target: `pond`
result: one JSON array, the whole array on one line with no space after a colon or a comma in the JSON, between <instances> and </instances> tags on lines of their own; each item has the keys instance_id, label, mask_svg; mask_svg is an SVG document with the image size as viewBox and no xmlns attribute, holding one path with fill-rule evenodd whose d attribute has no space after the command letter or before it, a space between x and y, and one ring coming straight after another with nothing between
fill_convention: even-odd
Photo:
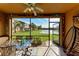
<instances>
[{"instance_id":1,"label":"pond","mask_svg":"<svg viewBox=\"0 0 79 59\"><path fill-rule=\"evenodd\" d=\"M49 34L49 30L43 30L39 33L45 34ZM52 31L54 30L50 30L50 34L55 33L53 34L58 34L60 33L56 30Z\"/></svg>"}]
</instances>

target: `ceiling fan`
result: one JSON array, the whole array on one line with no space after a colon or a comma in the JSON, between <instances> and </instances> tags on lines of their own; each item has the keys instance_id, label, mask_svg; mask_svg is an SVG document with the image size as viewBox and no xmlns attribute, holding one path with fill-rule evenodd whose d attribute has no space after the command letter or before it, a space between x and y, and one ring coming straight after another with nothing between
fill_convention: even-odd
<instances>
[{"instance_id":1,"label":"ceiling fan","mask_svg":"<svg viewBox=\"0 0 79 59\"><path fill-rule=\"evenodd\" d=\"M39 12L43 12L45 10L41 9L43 8L37 7L35 3L23 3L28 7L23 11L24 13L31 12L35 15L33 16L37 16L37 10Z\"/></svg>"}]
</instances>

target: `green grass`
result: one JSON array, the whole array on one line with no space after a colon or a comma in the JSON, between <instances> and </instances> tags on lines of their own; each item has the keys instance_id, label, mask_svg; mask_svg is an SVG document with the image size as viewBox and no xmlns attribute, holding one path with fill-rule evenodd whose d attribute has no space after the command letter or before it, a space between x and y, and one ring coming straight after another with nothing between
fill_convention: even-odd
<instances>
[{"instance_id":1,"label":"green grass","mask_svg":"<svg viewBox=\"0 0 79 59\"><path fill-rule=\"evenodd\" d=\"M37 38L41 39L42 42L44 42L48 40L49 38L49 34L45 34L41 33L40 34L41 30L34 30L36 31L32 31L31 34L33 38ZM25 39L25 37L30 35L30 31L21 31L23 32L19 31L21 32L17 32L13 34L12 35L12 39L15 39L17 35L19 36L23 36ZM56 40L58 37L58 35L54 34L55 35L50 34L50 38L51 40L53 36Z\"/></svg>"}]
</instances>

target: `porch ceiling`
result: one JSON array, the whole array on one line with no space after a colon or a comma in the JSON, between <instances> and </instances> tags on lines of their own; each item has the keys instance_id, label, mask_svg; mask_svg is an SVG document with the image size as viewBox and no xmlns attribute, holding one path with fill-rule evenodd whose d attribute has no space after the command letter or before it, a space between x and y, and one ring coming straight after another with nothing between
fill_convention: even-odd
<instances>
[{"instance_id":1,"label":"porch ceiling","mask_svg":"<svg viewBox=\"0 0 79 59\"><path fill-rule=\"evenodd\" d=\"M39 7L40 7L45 10L44 11L43 13L45 14L52 13L64 13L73 9L77 6L79 5L79 3L69 4L71 3L62 3L64 4L60 3L39 3L35 4ZM1 4L0 2L0 11L8 13L17 13L22 14L24 9L28 7L26 6L22 3L3 3Z\"/></svg>"}]
</instances>

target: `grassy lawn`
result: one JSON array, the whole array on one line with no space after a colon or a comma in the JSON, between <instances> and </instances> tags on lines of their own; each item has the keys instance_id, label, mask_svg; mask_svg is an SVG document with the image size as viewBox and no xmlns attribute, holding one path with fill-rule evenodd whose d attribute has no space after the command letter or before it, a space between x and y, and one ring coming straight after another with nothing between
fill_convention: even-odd
<instances>
[{"instance_id":1,"label":"grassy lawn","mask_svg":"<svg viewBox=\"0 0 79 59\"><path fill-rule=\"evenodd\" d=\"M31 32L32 37L33 37L41 39L42 42L44 42L48 40L49 38L49 34L45 34L41 33L40 34L41 30L36 30ZM30 35L30 31L23 31L25 32L21 31L23 32L19 31L21 32L17 32L13 34L12 38L15 39L17 35L20 36L18 35L25 37ZM58 37L58 35L54 34L55 35L50 34L50 39L52 39L52 35L56 40Z\"/></svg>"}]
</instances>

